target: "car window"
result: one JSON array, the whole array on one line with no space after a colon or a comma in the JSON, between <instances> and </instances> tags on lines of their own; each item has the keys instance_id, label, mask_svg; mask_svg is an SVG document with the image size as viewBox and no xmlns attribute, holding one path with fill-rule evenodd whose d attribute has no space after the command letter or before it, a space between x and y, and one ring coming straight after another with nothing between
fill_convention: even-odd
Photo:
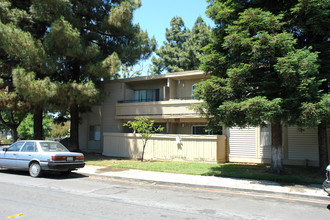
<instances>
[{"instance_id":1,"label":"car window","mask_svg":"<svg viewBox=\"0 0 330 220\"><path fill-rule=\"evenodd\" d=\"M19 151L22 146L25 142L17 142L13 144L8 148L8 151Z\"/></svg>"},{"instance_id":2,"label":"car window","mask_svg":"<svg viewBox=\"0 0 330 220\"><path fill-rule=\"evenodd\" d=\"M22 147L21 152L37 152L37 150L36 146L34 142L28 142Z\"/></svg>"},{"instance_id":3,"label":"car window","mask_svg":"<svg viewBox=\"0 0 330 220\"><path fill-rule=\"evenodd\" d=\"M69 152L69 150L61 144L57 142L40 142L40 145L43 151L46 152Z\"/></svg>"}]
</instances>

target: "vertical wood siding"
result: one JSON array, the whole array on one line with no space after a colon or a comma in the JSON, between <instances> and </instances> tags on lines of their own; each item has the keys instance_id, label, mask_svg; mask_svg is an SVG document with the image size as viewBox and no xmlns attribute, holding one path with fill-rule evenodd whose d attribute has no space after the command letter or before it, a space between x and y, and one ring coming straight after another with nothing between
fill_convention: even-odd
<instances>
[{"instance_id":1,"label":"vertical wood siding","mask_svg":"<svg viewBox=\"0 0 330 220\"><path fill-rule=\"evenodd\" d=\"M256 128L252 127L247 128L243 128L243 129L235 127L236 128L230 128L226 130L227 142L227 153L228 158L232 157L247 158L256 158Z\"/></svg>"},{"instance_id":2,"label":"vertical wood siding","mask_svg":"<svg viewBox=\"0 0 330 220\"><path fill-rule=\"evenodd\" d=\"M296 128L298 127L288 127L288 159L291 160L311 160L318 161L318 135L317 128L304 129L304 130L305 131L301 132Z\"/></svg>"}]
</instances>

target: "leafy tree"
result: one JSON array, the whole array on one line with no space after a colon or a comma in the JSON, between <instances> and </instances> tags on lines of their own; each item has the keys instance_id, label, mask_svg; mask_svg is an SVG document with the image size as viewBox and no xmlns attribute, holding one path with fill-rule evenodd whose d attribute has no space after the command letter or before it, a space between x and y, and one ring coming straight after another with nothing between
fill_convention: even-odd
<instances>
[{"instance_id":1,"label":"leafy tree","mask_svg":"<svg viewBox=\"0 0 330 220\"><path fill-rule=\"evenodd\" d=\"M304 117L300 125L303 126L310 126L312 123L314 127L318 127L319 160L320 172L323 172L328 165L329 161L328 154L328 146L327 131L330 119L329 108L330 57L330 44L329 42L330 32L328 27L330 22L330 5L328 0L299 0L297 4L291 9L291 13L289 17L289 23L293 32L298 39L298 44L300 47L311 46L313 51L317 51L319 55L319 59L318 61L320 65L319 72L320 72L319 79L325 79L320 87L323 93L321 101L317 100L313 103L315 112L314 113L320 117L317 119L313 117L308 118ZM311 105L306 102L304 106L309 106ZM303 110L309 112L310 112L310 108Z\"/></svg>"},{"instance_id":2,"label":"leafy tree","mask_svg":"<svg viewBox=\"0 0 330 220\"><path fill-rule=\"evenodd\" d=\"M34 139L34 132L33 125L34 121L33 118L33 114L28 114L27 116L22 122L18 128L19 137L24 140L29 140ZM50 115L46 114L44 115L43 116L43 136L46 137L50 137L51 132L53 124L53 120Z\"/></svg>"},{"instance_id":3,"label":"leafy tree","mask_svg":"<svg viewBox=\"0 0 330 220\"><path fill-rule=\"evenodd\" d=\"M316 79L318 73L317 54L312 52L308 48L296 49L296 41L292 35L284 30L283 25L280 21L282 17L260 9L247 9L239 13L235 9L224 3L216 1L209 8L209 13L213 13L217 26L213 32L213 42L206 47L202 68L206 72L213 75L211 79L200 83L196 92L197 96L206 101L199 106L200 112L210 119L211 124L220 125L224 124L228 127L237 126L241 127L250 126L263 126L267 122L271 123L272 135L272 158L271 171L275 173L281 173L283 169L282 162L282 147L281 124L295 124L299 117L302 103L311 102L320 97L319 88L321 81Z\"/></svg>"},{"instance_id":4,"label":"leafy tree","mask_svg":"<svg viewBox=\"0 0 330 220\"><path fill-rule=\"evenodd\" d=\"M147 32L141 30L139 26L132 23L134 10L141 5L140 1L127 0L109 1L97 0L93 1L75 0L34 0L32 1L5 1L4 10L0 10L0 48L4 51L6 56L15 60L25 70L16 71L15 78L16 85L21 91L20 95L35 109L35 119L41 120L43 107L56 111L65 112L69 111L71 116L71 136L73 148L78 149L78 133L79 113L81 109L85 109L92 104L100 101L100 83L117 76L121 63L129 66L136 64L138 60L148 58L154 49L156 40L148 38ZM39 93L38 102L32 98L37 92L35 84L47 85L51 88L49 93ZM14 15L19 10L23 22L11 23L7 12ZM41 123L33 123L41 130Z\"/></svg>"},{"instance_id":5,"label":"leafy tree","mask_svg":"<svg viewBox=\"0 0 330 220\"><path fill-rule=\"evenodd\" d=\"M201 48L209 43L209 39L210 27L206 25L202 18L198 17L192 29L192 30L186 28L183 21L181 17L173 17L170 23L171 28L166 30L166 40L167 40L161 48L156 50L156 54L160 57L159 58L153 57L152 60L151 73L159 74L166 70L168 72L175 72L187 70L195 70L199 68L200 62L198 58L202 53Z\"/></svg>"},{"instance_id":6,"label":"leafy tree","mask_svg":"<svg viewBox=\"0 0 330 220\"><path fill-rule=\"evenodd\" d=\"M142 153L141 162L143 162L145 149L147 142L152 136L155 132L156 133L163 131L164 128L160 126L156 128L154 126L154 120L149 120L149 117L137 117L136 116L135 121L128 121L128 122L123 124L123 126L126 126L134 130L134 132L140 133L143 144L143 149Z\"/></svg>"},{"instance_id":7,"label":"leafy tree","mask_svg":"<svg viewBox=\"0 0 330 220\"><path fill-rule=\"evenodd\" d=\"M53 124L51 129L50 136L54 138L59 138L67 136L70 134L70 122L66 122L62 123L55 123Z\"/></svg>"},{"instance_id":8,"label":"leafy tree","mask_svg":"<svg viewBox=\"0 0 330 220\"><path fill-rule=\"evenodd\" d=\"M12 139L15 143L18 137L17 129L20 124L26 116L27 115L26 104L19 97L15 91L13 91L12 86L9 88L8 84L9 85L13 85L11 84L13 83L7 82L7 86L3 89L0 90L0 124L2 129L0 130L6 130L6 131L10 130L12 135Z\"/></svg>"},{"instance_id":9,"label":"leafy tree","mask_svg":"<svg viewBox=\"0 0 330 220\"><path fill-rule=\"evenodd\" d=\"M314 127L318 126L318 136L319 152L320 172L323 173L329 161L327 147L328 149L327 134L327 128L330 123L330 94L323 94L322 98L319 102L311 103L303 103L301 118L302 122L300 123L307 127Z\"/></svg>"},{"instance_id":10,"label":"leafy tree","mask_svg":"<svg viewBox=\"0 0 330 220\"><path fill-rule=\"evenodd\" d=\"M207 48L206 54L212 54L211 50L216 50L225 53L227 52L220 47L222 43L220 39L224 37L226 27L238 18L239 13L249 8L260 8L277 15L282 14L283 27L289 32L292 33L297 40L296 48L300 48L311 47L311 51L318 53L319 73L316 78L323 80L320 89L323 93L325 100L329 93L330 61L329 26L330 20L329 14L330 12L330 3L326 0L248 0L244 1L240 0L221 1L218 0L214 1L210 1L210 6L206 12L215 22L218 26L212 31L218 36L217 42ZM320 171L324 171L329 162L328 156L327 131L329 118L329 114L327 120L323 117L318 120L309 121L305 116L300 120L298 126L307 127L311 125L318 126L319 134ZM209 73L213 72L216 73L221 71L221 59L218 63L218 56L213 53L213 55L208 55L203 58L206 63L214 63L208 68L206 64L203 68ZM313 100L314 106L318 106L319 99ZM312 108L318 112L325 108ZM307 102L302 106L308 106ZM315 113L317 115L321 114Z\"/></svg>"},{"instance_id":11,"label":"leafy tree","mask_svg":"<svg viewBox=\"0 0 330 220\"><path fill-rule=\"evenodd\" d=\"M9 128L10 129L12 137L12 141L15 142L18 138L18 133L17 129L23 120L26 116L27 115L23 112L24 113L13 111L1 111L0 114L0 120L2 125L2 129L0 130L5 130L6 132Z\"/></svg>"}]
</instances>

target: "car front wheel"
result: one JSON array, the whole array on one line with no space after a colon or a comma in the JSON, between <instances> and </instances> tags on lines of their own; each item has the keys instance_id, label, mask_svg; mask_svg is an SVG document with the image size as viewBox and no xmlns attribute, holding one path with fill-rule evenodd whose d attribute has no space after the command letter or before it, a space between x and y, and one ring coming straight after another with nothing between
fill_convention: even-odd
<instances>
[{"instance_id":1,"label":"car front wheel","mask_svg":"<svg viewBox=\"0 0 330 220\"><path fill-rule=\"evenodd\" d=\"M31 177L37 177L41 176L42 172L40 164L38 162L34 162L30 165L29 169L29 173Z\"/></svg>"}]
</instances>

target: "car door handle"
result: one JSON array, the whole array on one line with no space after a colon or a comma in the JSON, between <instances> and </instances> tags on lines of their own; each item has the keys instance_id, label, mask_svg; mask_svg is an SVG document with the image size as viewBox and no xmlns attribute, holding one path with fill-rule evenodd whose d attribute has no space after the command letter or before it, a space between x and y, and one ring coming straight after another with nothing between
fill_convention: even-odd
<instances>
[{"instance_id":1,"label":"car door handle","mask_svg":"<svg viewBox=\"0 0 330 220\"><path fill-rule=\"evenodd\" d=\"M16 154L14 154L12 155L16 156Z\"/></svg>"}]
</instances>

